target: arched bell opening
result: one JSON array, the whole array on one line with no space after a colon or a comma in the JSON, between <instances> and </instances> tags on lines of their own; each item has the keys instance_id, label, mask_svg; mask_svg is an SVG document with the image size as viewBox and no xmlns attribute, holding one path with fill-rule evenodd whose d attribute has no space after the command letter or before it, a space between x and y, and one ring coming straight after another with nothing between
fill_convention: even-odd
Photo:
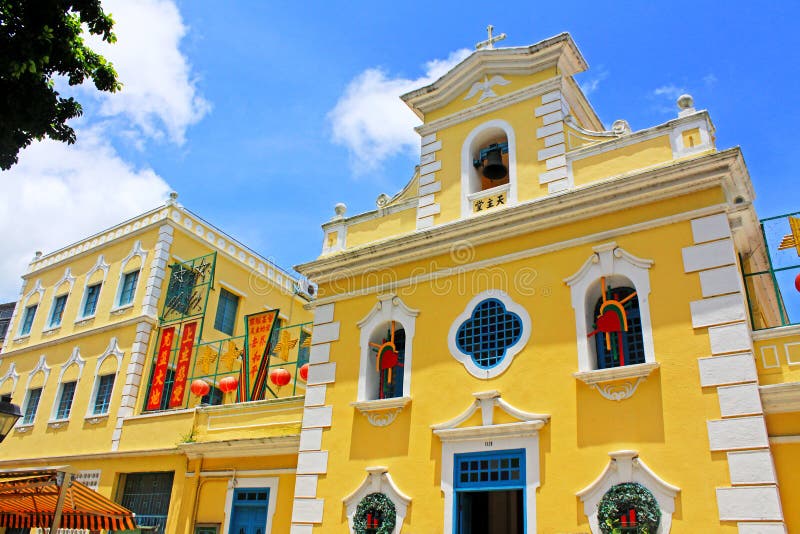
<instances>
[{"instance_id":1,"label":"arched bell opening","mask_svg":"<svg viewBox=\"0 0 800 534\"><path fill-rule=\"evenodd\" d=\"M508 137L505 131L500 128L489 128L475 138L470 149L472 155L471 192L483 191L509 183L510 179L509 146Z\"/></svg>"}]
</instances>

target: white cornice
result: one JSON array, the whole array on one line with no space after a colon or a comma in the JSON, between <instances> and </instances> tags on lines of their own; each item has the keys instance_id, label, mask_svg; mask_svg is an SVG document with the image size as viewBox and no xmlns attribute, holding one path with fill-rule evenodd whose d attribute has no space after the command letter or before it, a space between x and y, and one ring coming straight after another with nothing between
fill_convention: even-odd
<instances>
[{"instance_id":1,"label":"white cornice","mask_svg":"<svg viewBox=\"0 0 800 534\"><path fill-rule=\"evenodd\" d=\"M317 283L325 283L341 277L343 272L353 275L364 269L378 269L449 252L454 244L467 240L474 247L535 231L651 203L656 199L663 200L718 186L725 187L730 203L736 195L748 201L752 198L752 191L739 147L716 153L586 185L560 195L554 195L522 203L479 218L467 218L387 239L296 266L297 270Z\"/></svg>"},{"instance_id":2,"label":"white cornice","mask_svg":"<svg viewBox=\"0 0 800 534\"><path fill-rule=\"evenodd\" d=\"M443 106L468 89L472 82L488 74L522 75L537 72L549 67L558 67L561 73L570 76L583 71L588 67L569 33L563 33L528 47L503 48L476 51L437 80L429 85L400 96L421 119L427 113Z\"/></svg>"}]
</instances>

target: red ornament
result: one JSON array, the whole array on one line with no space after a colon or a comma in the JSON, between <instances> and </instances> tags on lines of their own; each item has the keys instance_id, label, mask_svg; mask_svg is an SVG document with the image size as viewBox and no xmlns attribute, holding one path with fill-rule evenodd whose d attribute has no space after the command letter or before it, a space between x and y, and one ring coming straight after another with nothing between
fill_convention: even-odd
<instances>
[{"instance_id":1,"label":"red ornament","mask_svg":"<svg viewBox=\"0 0 800 534\"><path fill-rule=\"evenodd\" d=\"M224 393L232 392L236 390L238 386L238 379L233 376L229 376L220 380L218 384L219 389Z\"/></svg>"},{"instance_id":2,"label":"red ornament","mask_svg":"<svg viewBox=\"0 0 800 534\"><path fill-rule=\"evenodd\" d=\"M193 394L199 397L205 396L210 390L210 386L205 380L199 379L195 379L191 384L190 389Z\"/></svg>"},{"instance_id":3,"label":"red ornament","mask_svg":"<svg viewBox=\"0 0 800 534\"><path fill-rule=\"evenodd\" d=\"M799 273L795 279L795 287L799 293L800 291L800 275Z\"/></svg>"},{"instance_id":4,"label":"red ornament","mask_svg":"<svg viewBox=\"0 0 800 534\"><path fill-rule=\"evenodd\" d=\"M299 372L299 376L304 382L307 381L308 373L309 369L309 365L310 364L306 363L300 367Z\"/></svg>"},{"instance_id":5,"label":"red ornament","mask_svg":"<svg viewBox=\"0 0 800 534\"><path fill-rule=\"evenodd\" d=\"M290 382L291 378L290 373L286 369L282 368L278 368L271 371L269 376L272 383L279 388L286 385Z\"/></svg>"}]
</instances>

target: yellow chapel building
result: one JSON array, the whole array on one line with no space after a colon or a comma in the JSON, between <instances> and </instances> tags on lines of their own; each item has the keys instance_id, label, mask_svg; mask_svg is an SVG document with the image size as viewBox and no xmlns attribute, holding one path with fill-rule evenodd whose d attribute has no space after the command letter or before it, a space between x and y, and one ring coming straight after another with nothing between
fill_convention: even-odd
<instances>
[{"instance_id":1,"label":"yellow chapel building","mask_svg":"<svg viewBox=\"0 0 800 534\"><path fill-rule=\"evenodd\" d=\"M164 206L55 252L36 256L31 263L0 356L0 390L22 405L23 417L0 447L0 470L70 464L80 482L133 511L143 531L183 534L350 533L363 534L588 534L729 532L768 534L800 531L800 479L795 475L800 454L800 323L800 217L758 218L752 204L755 195L740 148L718 150L711 116L683 95L674 119L636 132L621 118L607 130L572 77L589 68L569 34L562 34L528 47L479 49L438 80L401 97L420 118L420 161L410 182L396 196L379 195L374 211L351 215L342 203L324 226L320 257L296 267L301 276L282 270L171 199Z\"/></svg>"}]
</instances>

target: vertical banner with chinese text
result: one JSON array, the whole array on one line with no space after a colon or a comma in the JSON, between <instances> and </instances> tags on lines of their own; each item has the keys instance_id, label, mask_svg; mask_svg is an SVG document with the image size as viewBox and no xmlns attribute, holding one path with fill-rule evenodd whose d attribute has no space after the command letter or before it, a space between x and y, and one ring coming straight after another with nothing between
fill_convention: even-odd
<instances>
[{"instance_id":1,"label":"vertical banner with chinese text","mask_svg":"<svg viewBox=\"0 0 800 534\"><path fill-rule=\"evenodd\" d=\"M154 371L152 377L146 410L158 410L160 407L165 385L166 374L171 354L171 349L175 332L175 327L168 327L161 330L161 339L158 347L157 358Z\"/></svg>"},{"instance_id":2,"label":"vertical banner with chinese text","mask_svg":"<svg viewBox=\"0 0 800 534\"><path fill-rule=\"evenodd\" d=\"M246 331L247 339L246 356L242 367L243 371L242 376L246 380L244 390L247 396L247 400L252 400L256 387L262 387L258 383L261 375L260 371L262 367L266 368L265 362L269 363L267 355L270 349L269 344L274 326L277 321L279 310L275 309L246 316Z\"/></svg>"},{"instance_id":3,"label":"vertical banner with chinese text","mask_svg":"<svg viewBox=\"0 0 800 534\"><path fill-rule=\"evenodd\" d=\"M182 331L175 373L175 378L169 402L169 408L180 407L183 403L183 398L189 370L198 322L194 321L184 325Z\"/></svg>"}]
</instances>

